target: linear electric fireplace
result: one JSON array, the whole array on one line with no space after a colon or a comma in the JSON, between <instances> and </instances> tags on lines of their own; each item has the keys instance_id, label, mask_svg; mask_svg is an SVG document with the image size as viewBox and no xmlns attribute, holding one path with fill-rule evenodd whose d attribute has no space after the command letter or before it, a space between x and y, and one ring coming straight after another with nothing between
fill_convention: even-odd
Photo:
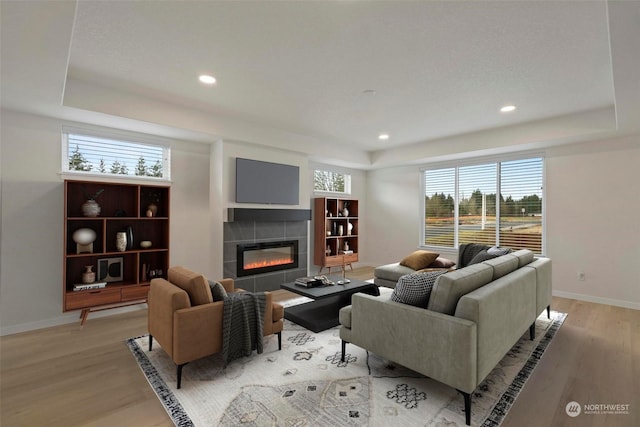
<instances>
[{"instance_id":1,"label":"linear electric fireplace","mask_svg":"<svg viewBox=\"0 0 640 427\"><path fill-rule=\"evenodd\" d=\"M265 273L283 270L298 268L298 240L292 240L290 241L278 241L243 244L237 244L237 276L240 277Z\"/></svg>"}]
</instances>

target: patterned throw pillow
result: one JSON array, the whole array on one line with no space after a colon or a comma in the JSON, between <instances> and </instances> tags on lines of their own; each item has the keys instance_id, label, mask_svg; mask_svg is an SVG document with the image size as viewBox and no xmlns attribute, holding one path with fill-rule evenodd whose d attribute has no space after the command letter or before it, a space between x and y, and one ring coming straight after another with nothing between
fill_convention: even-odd
<instances>
[{"instance_id":1,"label":"patterned throw pillow","mask_svg":"<svg viewBox=\"0 0 640 427\"><path fill-rule=\"evenodd\" d=\"M487 248L487 253L491 254L492 255L500 256L508 254L512 251L510 248L503 248L494 246L488 249Z\"/></svg>"},{"instance_id":2,"label":"patterned throw pillow","mask_svg":"<svg viewBox=\"0 0 640 427\"><path fill-rule=\"evenodd\" d=\"M471 259L467 265L468 266L492 259L498 257L498 255L492 254L491 254L485 249L478 253Z\"/></svg>"},{"instance_id":3,"label":"patterned throw pillow","mask_svg":"<svg viewBox=\"0 0 640 427\"><path fill-rule=\"evenodd\" d=\"M437 278L441 275L446 273L446 271L438 271L434 272L409 274L400 277L391 296L391 300L397 302L423 308L426 308L433 287Z\"/></svg>"},{"instance_id":4,"label":"patterned throw pillow","mask_svg":"<svg viewBox=\"0 0 640 427\"><path fill-rule=\"evenodd\" d=\"M227 297L227 293L223 285L216 281L210 280L208 280L212 295L213 301L222 301Z\"/></svg>"}]
</instances>

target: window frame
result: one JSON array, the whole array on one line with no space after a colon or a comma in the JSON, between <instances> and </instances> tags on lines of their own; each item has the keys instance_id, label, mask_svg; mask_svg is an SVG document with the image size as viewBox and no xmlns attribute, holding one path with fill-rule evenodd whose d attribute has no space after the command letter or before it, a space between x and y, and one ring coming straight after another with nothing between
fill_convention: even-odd
<instances>
[{"instance_id":1,"label":"window frame","mask_svg":"<svg viewBox=\"0 0 640 427\"><path fill-rule=\"evenodd\" d=\"M64 125L62 128L61 141L61 174L76 178L92 177L95 178L106 178L120 180L138 180L160 182L171 182L171 143L167 140L157 137L107 129L76 127ZM93 171L69 170L69 135L75 135L112 140L118 142L145 145L158 148L162 148L162 177L158 177L145 175L125 174L104 173Z\"/></svg>"},{"instance_id":2,"label":"window frame","mask_svg":"<svg viewBox=\"0 0 640 427\"><path fill-rule=\"evenodd\" d=\"M500 156L480 157L448 162L436 162L424 165L419 169L420 189L420 208L419 240L418 245L420 249L435 250L458 250L460 245L459 240L459 205L460 201L459 174L459 169L465 167L479 166L491 163L496 163L496 222L495 245L499 245L500 239L500 232L499 219L501 214L499 201L501 192L502 178L502 162L524 161L530 159L541 159L542 187L541 191L542 207L541 212L542 218L541 253L536 255L545 256L546 252L546 187L546 153L537 151ZM455 190L454 199L454 237L453 246L429 245L425 244L426 230L425 222L426 218L426 185L425 172L431 170L447 169L445 168L454 168L454 186Z\"/></svg>"}]
</instances>

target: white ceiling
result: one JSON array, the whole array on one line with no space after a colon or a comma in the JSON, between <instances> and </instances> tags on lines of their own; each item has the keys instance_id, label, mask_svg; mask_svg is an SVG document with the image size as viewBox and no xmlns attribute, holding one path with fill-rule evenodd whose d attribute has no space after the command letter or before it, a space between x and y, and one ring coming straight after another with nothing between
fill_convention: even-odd
<instances>
[{"instance_id":1,"label":"white ceiling","mask_svg":"<svg viewBox=\"0 0 640 427\"><path fill-rule=\"evenodd\" d=\"M574 1L473 1L449 2L421 1L239 1L88 1L72 2L2 2L2 107L72 120L204 141L224 138L305 151L320 159L352 157L353 164L366 167L400 152L429 147L477 134L486 138L507 128L510 136L524 128L528 143L553 143L586 138L640 121L640 90L637 49L640 44L640 7L638 2ZM214 87L205 87L196 80L200 73L211 73L219 80ZM519 106L513 114L500 114L499 108L509 103ZM327 148L343 147L342 155L326 155ZM557 118L566 118L573 124L563 129ZM389 141L378 141L378 133L390 133ZM576 125L576 117L582 117L582 125Z\"/></svg>"}]
</instances>

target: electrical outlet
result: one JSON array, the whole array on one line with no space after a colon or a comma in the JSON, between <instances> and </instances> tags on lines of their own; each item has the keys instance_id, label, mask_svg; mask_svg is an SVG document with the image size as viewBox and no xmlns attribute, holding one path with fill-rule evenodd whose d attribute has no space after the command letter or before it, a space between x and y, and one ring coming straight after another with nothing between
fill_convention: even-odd
<instances>
[{"instance_id":1,"label":"electrical outlet","mask_svg":"<svg viewBox=\"0 0 640 427\"><path fill-rule=\"evenodd\" d=\"M578 271L577 274L577 280L580 281L585 281L585 275L584 271Z\"/></svg>"}]
</instances>

